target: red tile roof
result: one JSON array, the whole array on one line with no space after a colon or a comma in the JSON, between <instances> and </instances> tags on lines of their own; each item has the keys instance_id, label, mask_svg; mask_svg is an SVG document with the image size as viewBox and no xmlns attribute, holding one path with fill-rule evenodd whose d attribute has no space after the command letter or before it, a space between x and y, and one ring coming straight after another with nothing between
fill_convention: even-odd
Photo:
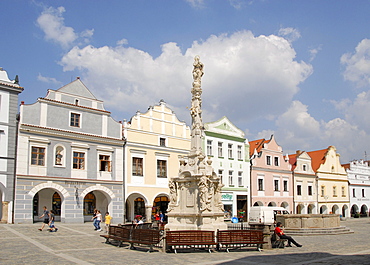
<instances>
[{"instance_id":1,"label":"red tile roof","mask_svg":"<svg viewBox=\"0 0 370 265\"><path fill-rule=\"evenodd\" d=\"M325 149L308 152L307 152L310 157L311 157L312 164L312 168L316 173L321 164L325 163L326 159L326 155L328 151L331 146L329 146L329 147Z\"/></svg>"}]
</instances>

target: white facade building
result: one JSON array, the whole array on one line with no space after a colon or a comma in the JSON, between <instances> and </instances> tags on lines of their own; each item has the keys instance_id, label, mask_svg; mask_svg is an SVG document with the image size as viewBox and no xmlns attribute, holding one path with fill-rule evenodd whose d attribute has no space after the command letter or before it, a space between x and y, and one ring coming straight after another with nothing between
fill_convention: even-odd
<instances>
[{"instance_id":1,"label":"white facade building","mask_svg":"<svg viewBox=\"0 0 370 265\"><path fill-rule=\"evenodd\" d=\"M224 205L225 213L225 220L230 220L231 217L237 217L246 222L249 210L250 202L250 170L249 147L248 141L245 137L244 132L231 123L227 117L224 117L215 122L205 123L205 136L203 149L208 157L213 161L212 165L216 174L221 177L221 181L224 186L222 189L222 201Z\"/></svg>"},{"instance_id":2,"label":"white facade building","mask_svg":"<svg viewBox=\"0 0 370 265\"><path fill-rule=\"evenodd\" d=\"M8 77L7 72L0 68L0 221L6 223L13 223L13 212L14 206L13 204L14 198L15 161L16 147L17 115L18 111L18 94L22 92L23 88L19 85L17 80L10 80Z\"/></svg>"},{"instance_id":3,"label":"white facade building","mask_svg":"<svg viewBox=\"0 0 370 265\"><path fill-rule=\"evenodd\" d=\"M123 150L124 142L122 132L122 124L116 121L110 116L110 112L104 109L103 102L97 99L81 81L79 78L57 90L49 90L45 98L38 98L37 102L29 105L21 104L17 162L17 173L15 223L31 223L38 220L44 206L56 212L56 220L71 223L80 223L91 220L93 209L97 208L104 215L108 210L113 218L112 222L120 224L123 220L123 209L124 205L123 192Z\"/></svg>"},{"instance_id":4,"label":"white facade building","mask_svg":"<svg viewBox=\"0 0 370 265\"><path fill-rule=\"evenodd\" d=\"M363 160L358 161L356 160L349 163L350 164L343 165L346 169L348 175L349 189L351 216L354 216L357 212L363 217L369 216L370 202L370 167L368 163Z\"/></svg>"}]
</instances>

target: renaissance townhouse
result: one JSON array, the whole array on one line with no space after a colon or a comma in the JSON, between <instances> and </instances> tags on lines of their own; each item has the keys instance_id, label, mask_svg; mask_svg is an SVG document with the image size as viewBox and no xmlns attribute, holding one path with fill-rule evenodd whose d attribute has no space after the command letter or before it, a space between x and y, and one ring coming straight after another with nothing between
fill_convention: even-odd
<instances>
[{"instance_id":1,"label":"renaissance townhouse","mask_svg":"<svg viewBox=\"0 0 370 265\"><path fill-rule=\"evenodd\" d=\"M18 151L15 217L15 223L31 223L38 220L44 206L55 211L57 220L70 223L81 223L90 219L94 208L99 209L102 213L109 211L113 217L113 222L123 222L123 153L124 141L122 135L122 124L112 119L110 112L105 110L102 101L97 99L81 81L78 77L76 80L57 90L48 90L46 97L38 99L36 103L27 105L22 102L20 109L20 119Z\"/></svg>"}]
</instances>

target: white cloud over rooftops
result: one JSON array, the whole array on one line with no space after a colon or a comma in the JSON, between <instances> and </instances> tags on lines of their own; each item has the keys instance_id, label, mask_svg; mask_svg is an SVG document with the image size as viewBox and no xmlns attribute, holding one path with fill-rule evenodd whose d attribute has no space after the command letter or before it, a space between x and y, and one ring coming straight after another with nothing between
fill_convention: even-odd
<instances>
[{"instance_id":1,"label":"white cloud over rooftops","mask_svg":"<svg viewBox=\"0 0 370 265\"><path fill-rule=\"evenodd\" d=\"M354 83L359 87L370 86L370 39L363 39L357 46L354 53L347 53L342 56L340 60L342 65L344 65L345 69L343 73L344 79L350 81Z\"/></svg>"},{"instance_id":2,"label":"white cloud over rooftops","mask_svg":"<svg viewBox=\"0 0 370 265\"><path fill-rule=\"evenodd\" d=\"M45 40L52 41L60 46L65 49L70 48L74 44L76 40L81 39L81 43L84 44L88 43L93 34L93 30L86 30L79 34L71 27L65 26L64 21L63 13L66 11L64 7L52 8L54 7L48 7L50 8L45 8L41 15L37 18L37 24L44 33L45 35Z\"/></svg>"}]
</instances>

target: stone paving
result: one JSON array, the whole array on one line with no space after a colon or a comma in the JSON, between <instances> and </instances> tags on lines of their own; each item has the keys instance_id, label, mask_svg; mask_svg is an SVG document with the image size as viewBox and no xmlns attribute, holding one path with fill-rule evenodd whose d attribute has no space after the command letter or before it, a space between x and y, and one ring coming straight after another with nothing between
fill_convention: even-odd
<instances>
[{"instance_id":1,"label":"stone paving","mask_svg":"<svg viewBox=\"0 0 370 265\"><path fill-rule=\"evenodd\" d=\"M98 235L104 232L95 232L91 223L79 224L73 224L55 223L60 230L55 233L51 233L46 230L38 231L41 223L25 225L14 225L0 224L0 264L133 264L137 265L144 264L197 264L201 265L216 264L285 264L323 264L340 265L349 264L353 265L362 264L370 264L370 217L362 219L352 219L341 222L341 226L346 226L352 229L355 233L342 235L300 236L294 236L299 243L303 244L303 248L290 248L266 250L259 252L254 249L231 250L230 253L222 252L209 253L201 250L191 251L180 251L176 254L157 251L150 253L146 252L147 248L130 250L125 247L118 248L112 245L104 244L104 239Z\"/></svg>"}]
</instances>

